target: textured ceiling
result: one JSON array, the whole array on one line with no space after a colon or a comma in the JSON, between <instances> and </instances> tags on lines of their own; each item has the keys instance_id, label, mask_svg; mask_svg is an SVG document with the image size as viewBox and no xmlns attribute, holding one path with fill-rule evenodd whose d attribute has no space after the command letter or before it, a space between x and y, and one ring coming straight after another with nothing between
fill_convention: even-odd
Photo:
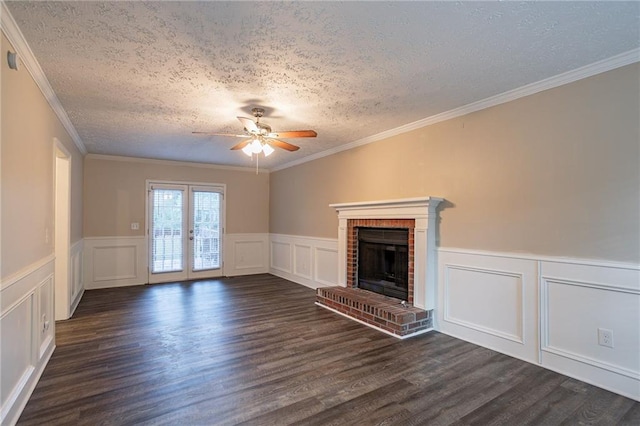
<instances>
[{"instance_id":1,"label":"textured ceiling","mask_svg":"<svg viewBox=\"0 0 640 426\"><path fill-rule=\"evenodd\" d=\"M267 107L265 121L276 131L311 128L319 132L316 139L288 139L302 147L295 153L278 150L259 165L273 167L440 113L637 48L639 44L640 3L636 2L282 2L59 2L11 1L6 3L89 152L106 154L248 166L252 161L241 153L228 150L239 138L191 136L191 130L239 133L243 129L235 116L250 116L252 106Z\"/></svg>"}]
</instances>

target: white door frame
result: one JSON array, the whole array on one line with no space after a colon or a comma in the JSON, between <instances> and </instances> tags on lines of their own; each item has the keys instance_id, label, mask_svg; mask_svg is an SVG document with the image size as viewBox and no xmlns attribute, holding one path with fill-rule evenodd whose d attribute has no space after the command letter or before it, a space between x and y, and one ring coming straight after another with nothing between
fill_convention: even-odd
<instances>
[{"instance_id":1,"label":"white door frame","mask_svg":"<svg viewBox=\"0 0 640 426\"><path fill-rule=\"evenodd\" d=\"M151 222L150 217L151 212L150 201L151 187L153 184L162 185L186 186L185 196L188 204L190 197L190 193L191 187L210 187L220 189L222 194L221 215L221 226L222 230L220 238L221 266L219 270L221 275L225 275L224 269L225 265L224 259L225 257L224 243L226 232L226 184L207 182L181 181L170 180L146 179L145 182L146 198L145 207L145 233L147 252L147 283L151 283L151 274L152 251L150 233ZM206 278L206 271L193 274L197 278ZM167 275L168 279L160 282L168 282L172 281L171 277ZM184 233L185 237L189 232L186 228ZM189 217L184 226L188 227ZM189 252L188 245L186 254ZM186 278L190 280L195 278ZM189 267L189 265L184 266Z\"/></svg>"},{"instance_id":2,"label":"white door frame","mask_svg":"<svg viewBox=\"0 0 640 426\"><path fill-rule=\"evenodd\" d=\"M54 138L54 242L55 264L54 286L55 320L65 320L70 317L71 291L70 258L71 192L71 168L72 156L65 146L56 138Z\"/></svg>"}]
</instances>

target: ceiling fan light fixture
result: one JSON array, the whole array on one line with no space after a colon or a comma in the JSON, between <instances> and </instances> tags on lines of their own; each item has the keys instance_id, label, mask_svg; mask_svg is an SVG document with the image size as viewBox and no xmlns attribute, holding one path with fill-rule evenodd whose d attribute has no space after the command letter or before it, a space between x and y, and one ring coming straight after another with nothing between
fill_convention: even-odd
<instances>
[{"instance_id":1,"label":"ceiling fan light fixture","mask_svg":"<svg viewBox=\"0 0 640 426\"><path fill-rule=\"evenodd\" d=\"M269 144L265 143L262 148L263 151L265 156L266 157L273 153L275 151Z\"/></svg>"},{"instance_id":2,"label":"ceiling fan light fixture","mask_svg":"<svg viewBox=\"0 0 640 426\"><path fill-rule=\"evenodd\" d=\"M258 156L261 152L266 157L272 154L277 147L291 152L299 150L299 146L286 142L280 139L295 138L309 138L316 137L318 133L313 130L293 130L281 132L272 132L272 128L268 125L260 122L260 118L264 116L264 109L260 108L254 108L252 112L256 120L244 117L237 117L243 126L244 134L234 134L210 132L204 132L194 131L193 134L198 134L247 138L243 141L232 146L230 150L242 150L244 154L252 158L254 154Z\"/></svg>"},{"instance_id":3,"label":"ceiling fan light fixture","mask_svg":"<svg viewBox=\"0 0 640 426\"><path fill-rule=\"evenodd\" d=\"M247 156L251 157L253 154L253 153L252 149L251 144L247 144L243 149L242 147L242 152L244 152Z\"/></svg>"},{"instance_id":4,"label":"ceiling fan light fixture","mask_svg":"<svg viewBox=\"0 0 640 426\"><path fill-rule=\"evenodd\" d=\"M250 146L253 153L258 154L261 152L262 152L262 144L260 140L256 138L251 142Z\"/></svg>"}]
</instances>

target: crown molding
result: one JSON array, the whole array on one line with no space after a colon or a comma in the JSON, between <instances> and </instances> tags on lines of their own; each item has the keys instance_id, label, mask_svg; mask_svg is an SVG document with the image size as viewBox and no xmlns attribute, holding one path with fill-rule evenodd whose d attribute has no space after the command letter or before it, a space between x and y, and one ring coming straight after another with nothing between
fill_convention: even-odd
<instances>
[{"instance_id":1,"label":"crown molding","mask_svg":"<svg viewBox=\"0 0 640 426\"><path fill-rule=\"evenodd\" d=\"M174 166L181 166L201 168L235 171L244 172L256 172L256 168L250 167L235 166L219 165L215 164L194 162L156 159L149 158L120 156L113 155L95 154L90 153L85 156L85 160L98 160L111 161L128 162ZM261 168L258 171L263 174L269 174L271 171Z\"/></svg>"},{"instance_id":2,"label":"crown molding","mask_svg":"<svg viewBox=\"0 0 640 426\"><path fill-rule=\"evenodd\" d=\"M4 1L0 1L1 6L0 15L0 25L3 32L18 54L20 60L31 75L47 101L74 142L76 146L83 156L88 152L84 144L51 86L27 42Z\"/></svg>"},{"instance_id":3,"label":"crown molding","mask_svg":"<svg viewBox=\"0 0 640 426\"><path fill-rule=\"evenodd\" d=\"M392 129L327 150L271 168L272 172L281 170L325 157L344 151L385 139L404 133L465 115L477 111L495 106L557 87L640 61L640 47L603 60L545 79L475 102L441 113Z\"/></svg>"}]
</instances>

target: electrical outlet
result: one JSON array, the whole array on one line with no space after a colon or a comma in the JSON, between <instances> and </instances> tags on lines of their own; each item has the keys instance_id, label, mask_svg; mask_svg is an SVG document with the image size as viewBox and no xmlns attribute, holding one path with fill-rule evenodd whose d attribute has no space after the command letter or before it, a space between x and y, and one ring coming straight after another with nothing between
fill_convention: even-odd
<instances>
[{"instance_id":1,"label":"electrical outlet","mask_svg":"<svg viewBox=\"0 0 640 426\"><path fill-rule=\"evenodd\" d=\"M131 223L131 230L139 230L139 224L138 222L135 222Z\"/></svg>"},{"instance_id":2,"label":"electrical outlet","mask_svg":"<svg viewBox=\"0 0 640 426\"><path fill-rule=\"evenodd\" d=\"M615 347L614 346L613 335L613 331L608 329L600 328L598 328L598 343L599 345L611 348Z\"/></svg>"}]
</instances>

